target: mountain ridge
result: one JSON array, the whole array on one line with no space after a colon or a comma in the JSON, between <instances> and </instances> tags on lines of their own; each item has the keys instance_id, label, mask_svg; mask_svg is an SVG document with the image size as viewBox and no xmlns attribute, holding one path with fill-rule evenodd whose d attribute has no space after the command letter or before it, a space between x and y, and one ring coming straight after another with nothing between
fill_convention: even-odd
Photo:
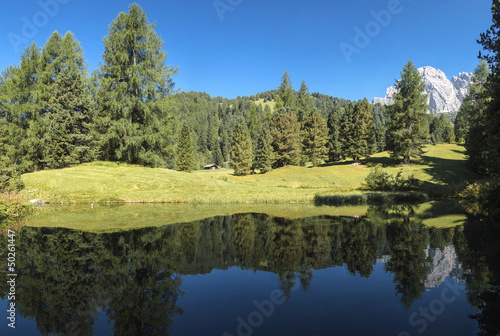
<instances>
[{"instance_id":1,"label":"mountain ridge","mask_svg":"<svg viewBox=\"0 0 500 336\"><path fill-rule=\"evenodd\" d=\"M425 66L417 69L426 85L425 92L428 96L428 103L430 107L430 113L442 113L457 112L460 108L472 82L473 74L466 72L462 72L455 76L450 80L443 71L429 66ZM393 102L393 95L397 92L395 85L387 88L385 97L375 97L372 102L374 104L391 105Z\"/></svg>"}]
</instances>

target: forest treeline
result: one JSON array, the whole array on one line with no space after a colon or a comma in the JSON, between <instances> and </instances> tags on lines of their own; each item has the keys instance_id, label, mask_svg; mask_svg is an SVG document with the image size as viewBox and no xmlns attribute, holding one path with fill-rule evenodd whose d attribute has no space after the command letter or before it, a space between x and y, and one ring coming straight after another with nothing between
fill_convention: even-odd
<instances>
[{"instance_id":1,"label":"forest treeline","mask_svg":"<svg viewBox=\"0 0 500 336\"><path fill-rule=\"evenodd\" d=\"M273 168L310 162L314 165L349 158L359 160L373 153L390 150L406 162L418 153L415 148L430 142L454 141L453 126L447 118L425 114L425 104L419 99L417 112L412 118L422 126L416 135L401 117L409 107L400 105L399 112L380 105L373 106L365 99L355 102L318 93L310 93L305 82L296 91L286 70L278 89L229 100L198 92L176 92L173 79L178 69L167 64L164 43L140 6L132 4L127 13L121 12L109 27L99 68L89 74L80 44L71 31L61 36L56 30L42 47L32 43L21 55L20 64L6 68L0 77L0 154L2 167L21 173L60 168L96 160L105 160L188 171L210 164L234 168L236 174L246 174L255 169L265 172ZM418 81L411 63L408 69L408 81ZM403 137L408 148L394 148Z\"/></svg>"}]
</instances>

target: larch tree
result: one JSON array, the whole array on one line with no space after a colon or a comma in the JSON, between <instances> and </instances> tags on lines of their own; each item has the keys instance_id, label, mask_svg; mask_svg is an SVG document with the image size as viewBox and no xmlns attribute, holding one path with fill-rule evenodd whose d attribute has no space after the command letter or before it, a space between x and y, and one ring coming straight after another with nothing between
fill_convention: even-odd
<instances>
[{"instance_id":1,"label":"larch tree","mask_svg":"<svg viewBox=\"0 0 500 336\"><path fill-rule=\"evenodd\" d=\"M311 161L313 166L315 167L328 158L328 150L327 146L328 142L328 133L327 122L317 110L313 110L307 117L304 122L302 134L303 152L305 159Z\"/></svg>"},{"instance_id":2,"label":"larch tree","mask_svg":"<svg viewBox=\"0 0 500 336\"><path fill-rule=\"evenodd\" d=\"M389 107L391 121L389 125L388 132L389 137L388 146L391 156L395 159L403 158L403 164L409 164L411 159L420 157L423 152L423 148L427 138L428 132L428 128L425 119L425 115L429 108L427 101L427 95L425 95L425 83L411 60L404 66L400 80L396 82L396 88L397 92L393 95L394 104Z\"/></svg>"},{"instance_id":3,"label":"larch tree","mask_svg":"<svg viewBox=\"0 0 500 336\"><path fill-rule=\"evenodd\" d=\"M101 149L102 159L115 160L154 166L161 166L165 164L165 159L160 150L165 140L161 133L163 116L163 110L156 107L158 102L174 90L172 78L177 72L177 68L172 67L165 64L167 53L163 50L164 42L155 31L155 24L149 22L143 9L137 4L131 4L128 13L121 12L109 27L107 36L103 39L104 43L103 63L100 67L101 76L100 85L101 92L100 99L100 118L103 119L99 144Z\"/></svg>"},{"instance_id":4,"label":"larch tree","mask_svg":"<svg viewBox=\"0 0 500 336\"><path fill-rule=\"evenodd\" d=\"M238 176L245 175L249 174L252 167L252 142L249 134L244 124L239 123L234 131L231 145L230 156L230 164L234 170L234 174Z\"/></svg>"}]
</instances>

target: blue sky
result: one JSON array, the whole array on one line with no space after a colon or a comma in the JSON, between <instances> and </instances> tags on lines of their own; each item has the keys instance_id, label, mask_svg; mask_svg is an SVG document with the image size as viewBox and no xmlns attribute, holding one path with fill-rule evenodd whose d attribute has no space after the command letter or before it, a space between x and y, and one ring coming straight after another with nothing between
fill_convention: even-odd
<instances>
[{"instance_id":1,"label":"blue sky","mask_svg":"<svg viewBox=\"0 0 500 336\"><path fill-rule=\"evenodd\" d=\"M179 72L175 79L176 86L184 91L204 91L211 95L232 98L278 88L284 70L288 68L294 87L298 89L302 80L306 81L311 91L353 100L383 96L387 87L393 85L405 63L410 59L419 67L428 65L442 70L450 77L459 73L473 71L478 62L477 56L481 47L475 41L491 24L491 0L308 0L139 0L138 2L146 12L150 21L156 21L156 30L164 40L168 63L179 67ZM21 1L3 1L0 16L0 69L19 64L20 50L31 40L43 45L53 31L57 30L62 34L69 30L73 32L83 47L89 70L97 68L103 51L102 38L108 34L108 26L120 11L127 11L131 1L111 0L25 0ZM29 24L36 29L29 30Z\"/></svg>"}]
</instances>

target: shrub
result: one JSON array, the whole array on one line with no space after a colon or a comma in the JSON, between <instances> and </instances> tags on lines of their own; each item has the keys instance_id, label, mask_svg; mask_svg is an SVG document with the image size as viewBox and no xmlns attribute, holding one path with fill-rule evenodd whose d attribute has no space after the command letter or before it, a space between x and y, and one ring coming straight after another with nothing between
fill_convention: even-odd
<instances>
[{"instance_id":1,"label":"shrub","mask_svg":"<svg viewBox=\"0 0 500 336\"><path fill-rule=\"evenodd\" d=\"M365 181L365 182L369 189L376 191L403 191L412 190L416 188L420 185L420 181L411 175L406 178L402 177L402 170L399 170L396 176L392 176L385 172L379 167L375 167L375 168L371 170Z\"/></svg>"},{"instance_id":2,"label":"shrub","mask_svg":"<svg viewBox=\"0 0 500 336\"><path fill-rule=\"evenodd\" d=\"M392 188L390 184L390 178L389 174L385 172L379 167L375 167L375 168L371 170L365 181L369 189L374 190L379 190L384 191L391 190Z\"/></svg>"},{"instance_id":3,"label":"shrub","mask_svg":"<svg viewBox=\"0 0 500 336\"><path fill-rule=\"evenodd\" d=\"M17 171L10 169L0 169L0 192L14 192L22 190L24 188L24 184L19 173Z\"/></svg>"},{"instance_id":4,"label":"shrub","mask_svg":"<svg viewBox=\"0 0 500 336\"><path fill-rule=\"evenodd\" d=\"M29 203L27 199L23 196L19 194L15 193L0 193L0 228L4 221L12 221L17 220L21 218L25 215L34 211L35 207L33 204Z\"/></svg>"}]
</instances>

